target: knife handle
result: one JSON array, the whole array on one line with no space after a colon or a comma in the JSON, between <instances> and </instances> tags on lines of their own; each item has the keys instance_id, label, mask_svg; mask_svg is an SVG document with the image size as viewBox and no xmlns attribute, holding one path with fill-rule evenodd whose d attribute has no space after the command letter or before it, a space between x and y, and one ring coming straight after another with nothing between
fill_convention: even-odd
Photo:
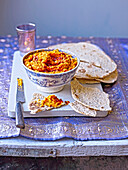
<instances>
[{"instance_id":1,"label":"knife handle","mask_svg":"<svg viewBox=\"0 0 128 170\"><path fill-rule=\"evenodd\" d=\"M17 102L16 105L16 127L24 129L22 128L25 128L24 120L23 115L22 108L22 104L19 102Z\"/></svg>"}]
</instances>

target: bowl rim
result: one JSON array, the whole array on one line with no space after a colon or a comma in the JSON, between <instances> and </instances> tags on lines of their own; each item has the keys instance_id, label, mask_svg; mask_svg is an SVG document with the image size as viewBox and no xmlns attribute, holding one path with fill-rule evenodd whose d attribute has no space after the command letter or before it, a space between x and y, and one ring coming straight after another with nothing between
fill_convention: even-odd
<instances>
[{"instance_id":1,"label":"bowl rim","mask_svg":"<svg viewBox=\"0 0 128 170\"><path fill-rule=\"evenodd\" d=\"M24 68L33 73L34 73L47 76L48 74L48 76L59 75L57 76L67 74L78 68L78 67L80 63L80 58L73 53L67 50L59 49L59 48L55 49L43 48L41 49L37 49L29 52L25 54L22 58L22 64L24 67ZM57 50L57 49L61 52L64 52L68 54L72 55L73 58L77 58L77 63L76 67L75 67L72 69L68 71L59 73L49 73L37 72L32 70L25 66L24 62L24 58L28 55L32 53L44 51L42 50L47 51Z\"/></svg>"}]
</instances>

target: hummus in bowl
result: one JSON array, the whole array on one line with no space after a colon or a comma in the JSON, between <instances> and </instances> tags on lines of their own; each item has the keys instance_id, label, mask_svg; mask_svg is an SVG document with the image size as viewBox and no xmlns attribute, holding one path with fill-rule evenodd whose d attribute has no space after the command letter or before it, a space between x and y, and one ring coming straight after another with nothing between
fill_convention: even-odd
<instances>
[{"instance_id":1,"label":"hummus in bowl","mask_svg":"<svg viewBox=\"0 0 128 170\"><path fill-rule=\"evenodd\" d=\"M50 93L55 92L57 92L63 89L64 85L71 81L78 67L80 62L79 58L72 53L71 52L58 49L54 50L48 49L38 49L40 50L35 50L28 53L23 57L22 62L23 65L25 69L30 80L37 85L38 89L42 91Z\"/></svg>"}]
</instances>

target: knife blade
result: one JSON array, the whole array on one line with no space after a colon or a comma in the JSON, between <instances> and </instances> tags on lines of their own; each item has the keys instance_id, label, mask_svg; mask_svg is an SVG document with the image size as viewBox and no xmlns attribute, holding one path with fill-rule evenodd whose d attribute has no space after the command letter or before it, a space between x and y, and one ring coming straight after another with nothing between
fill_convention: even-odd
<instances>
[{"instance_id":1,"label":"knife blade","mask_svg":"<svg viewBox=\"0 0 128 170\"><path fill-rule=\"evenodd\" d=\"M21 78L17 78L17 86L16 101L16 127L24 129L22 128L25 128L24 120L23 115L23 110L22 105L25 101L24 88L23 80Z\"/></svg>"}]
</instances>

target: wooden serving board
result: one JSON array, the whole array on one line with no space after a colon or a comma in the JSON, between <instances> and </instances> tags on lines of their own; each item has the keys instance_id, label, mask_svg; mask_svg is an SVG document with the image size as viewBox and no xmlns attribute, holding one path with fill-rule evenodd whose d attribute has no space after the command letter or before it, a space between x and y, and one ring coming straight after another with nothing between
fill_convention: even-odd
<instances>
[{"instance_id":1,"label":"wooden serving board","mask_svg":"<svg viewBox=\"0 0 128 170\"><path fill-rule=\"evenodd\" d=\"M36 85L32 82L29 79L26 72L23 67L21 63L22 58L19 51L16 51L14 54L13 64L12 68L12 72L10 88L9 92L8 111L8 115L11 117L15 117L15 113L16 97L17 79L18 77L23 79L24 85L25 98L26 102L23 104L24 116L25 117L49 117L68 116L85 116L76 112L68 105L64 106L60 108L54 109L49 111L41 112L38 113L33 115L31 114L28 108L28 104L31 100L33 96L33 93L40 93L44 95L44 96L48 96L49 94L50 93L45 93L38 90ZM66 85L62 91L55 93L56 96L64 101L68 101L73 102L74 100L71 95L71 90L70 83ZM105 117L108 113L109 112L105 112L97 111L97 113L96 117ZM85 84L85 86L94 87L96 87L102 90L102 87L100 83L98 84Z\"/></svg>"}]
</instances>

